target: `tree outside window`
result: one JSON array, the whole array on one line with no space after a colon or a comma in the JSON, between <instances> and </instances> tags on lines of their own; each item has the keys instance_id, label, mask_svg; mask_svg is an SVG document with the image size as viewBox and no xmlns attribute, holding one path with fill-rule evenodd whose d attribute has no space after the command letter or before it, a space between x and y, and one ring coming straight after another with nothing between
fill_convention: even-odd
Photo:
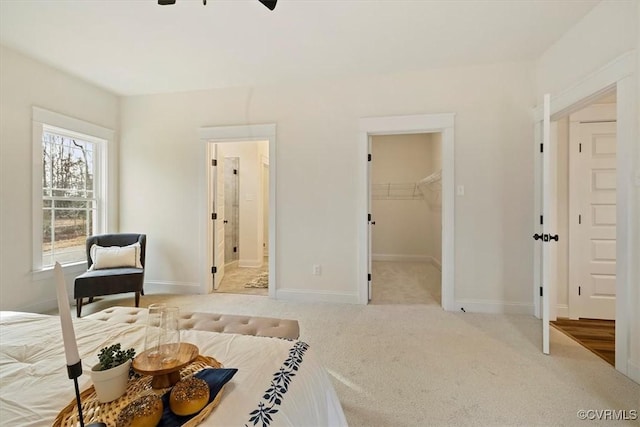
<instances>
[{"instance_id":1,"label":"tree outside window","mask_svg":"<svg viewBox=\"0 0 640 427\"><path fill-rule=\"evenodd\" d=\"M86 260L85 245L86 237L94 234L97 204L94 175L96 166L95 155L97 150L96 143L54 132L44 129L42 141L43 158L42 183L43 206L42 253L42 267L52 266L56 261L65 264Z\"/></svg>"}]
</instances>

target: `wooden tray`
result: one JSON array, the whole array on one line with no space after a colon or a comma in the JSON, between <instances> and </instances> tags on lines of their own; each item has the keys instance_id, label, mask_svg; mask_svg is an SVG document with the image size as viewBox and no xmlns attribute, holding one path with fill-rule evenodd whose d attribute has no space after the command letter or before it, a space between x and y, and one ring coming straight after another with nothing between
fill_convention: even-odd
<instances>
[{"instance_id":1,"label":"wooden tray","mask_svg":"<svg viewBox=\"0 0 640 427\"><path fill-rule=\"evenodd\" d=\"M144 395L151 394L156 394L160 396L169 390L168 388L162 389L153 389L151 386L152 376L144 376L143 377L129 381L126 394L113 401L106 403L99 403L93 385L81 393L81 398L85 425L92 422L104 422L109 427L116 427L116 420L121 410L131 402ZM75 397L58 415L53 423L53 427L76 427L80 424ZM182 378L187 377L207 368L222 368L222 364L212 357L198 355L193 362L184 367L180 372ZM220 402L224 390L224 386L213 400L183 426L192 427L201 423L213 410Z\"/></svg>"},{"instance_id":2,"label":"wooden tray","mask_svg":"<svg viewBox=\"0 0 640 427\"><path fill-rule=\"evenodd\" d=\"M162 363L162 357L149 357L151 351L149 350L142 353L134 358L132 366L135 372L145 375L152 375L151 387L155 389L164 389L173 386L181 379L180 370L195 360L199 353L198 347L193 344L187 343L180 343L176 357L171 364L166 364Z\"/></svg>"}]
</instances>

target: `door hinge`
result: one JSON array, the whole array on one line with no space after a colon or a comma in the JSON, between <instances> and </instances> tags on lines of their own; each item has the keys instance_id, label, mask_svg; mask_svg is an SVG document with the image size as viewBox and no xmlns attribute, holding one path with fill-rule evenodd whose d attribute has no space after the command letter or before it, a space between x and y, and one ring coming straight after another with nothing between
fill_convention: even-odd
<instances>
[{"instance_id":1,"label":"door hinge","mask_svg":"<svg viewBox=\"0 0 640 427\"><path fill-rule=\"evenodd\" d=\"M582 145L583 144L579 143L579 153L583 152L582 151Z\"/></svg>"},{"instance_id":2,"label":"door hinge","mask_svg":"<svg viewBox=\"0 0 640 427\"><path fill-rule=\"evenodd\" d=\"M581 224L581 214L579 214L578 217L578 224Z\"/></svg>"},{"instance_id":3,"label":"door hinge","mask_svg":"<svg viewBox=\"0 0 640 427\"><path fill-rule=\"evenodd\" d=\"M212 159L211 164L213 166L217 166L217 159Z\"/></svg>"},{"instance_id":4,"label":"door hinge","mask_svg":"<svg viewBox=\"0 0 640 427\"><path fill-rule=\"evenodd\" d=\"M372 280L372 276L369 272L368 277L368 281L371 281Z\"/></svg>"},{"instance_id":5,"label":"door hinge","mask_svg":"<svg viewBox=\"0 0 640 427\"><path fill-rule=\"evenodd\" d=\"M539 291L540 291L540 295L542 298L543 294L543 288L541 285Z\"/></svg>"},{"instance_id":6,"label":"door hinge","mask_svg":"<svg viewBox=\"0 0 640 427\"><path fill-rule=\"evenodd\" d=\"M234 253L237 252L237 247L234 247L233 250Z\"/></svg>"},{"instance_id":7,"label":"door hinge","mask_svg":"<svg viewBox=\"0 0 640 427\"><path fill-rule=\"evenodd\" d=\"M213 220L217 220L217 213L212 213L211 215L211 219Z\"/></svg>"},{"instance_id":8,"label":"door hinge","mask_svg":"<svg viewBox=\"0 0 640 427\"><path fill-rule=\"evenodd\" d=\"M543 215L540 215L540 225L543 225Z\"/></svg>"},{"instance_id":9,"label":"door hinge","mask_svg":"<svg viewBox=\"0 0 640 427\"><path fill-rule=\"evenodd\" d=\"M543 153L543 143L540 143L540 152Z\"/></svg>"},{"instance_id":10,"label":"door hinge","mask_svg":"<svg viewBox=\"0 0 640 427\"><path fill-rule=\"evenodd\" d=\"M211 268L211 272L212 274L216 274L217 272L217 268L216 266L212 266Z\"/></svg>"},{"instance_id":11,"label":"door hinge","mask_svg":"<svg viewBox=\"0 0 640 427\"><path fill-rule=\"evenodd\" d=\"M233 174L236 175L238 174L238 170L237 169L233 169Z\"/></svg>"},{"instance_id":12,"label":"door hinge","mask_svg":"<svg viewBox=\"0 0 640 427\"><path fill-rule=\"evenodd\" d=\"M370 154L368 154L368 161L372 161L372 155Z\"/></svg>"},{"instance_id":13,"label":"door hinge","mask_svg":"<svg viewBox=\"0 0 640 427\"><path fill-rule=\"evenodd\" d=\"M367 218L368 222L370 222L372 218L371 214L368 214Z\"/></svg>"},{"instance_id":14,"label":"door hinge","mask_svg":"<svg viewBox=\"0 0 640 427\"><path fill-rule=\"evenodd\" d=\"M581 286L578 286L578 295L581 296Z\"/></svg>"}]
</instances>

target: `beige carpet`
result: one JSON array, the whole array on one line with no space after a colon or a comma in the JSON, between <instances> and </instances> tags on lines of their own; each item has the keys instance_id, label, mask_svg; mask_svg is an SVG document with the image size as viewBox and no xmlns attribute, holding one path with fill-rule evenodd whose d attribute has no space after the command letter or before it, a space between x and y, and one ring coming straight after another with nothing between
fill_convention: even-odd
<instances>
[{"instance_id":1,"label":"beige carpet","mask_svg":"<svg viewBox=\"0 0 640 427\"><path fill-rule=\"evenodd\" d=\"M540 353L541 323L531 316L474 314L444 312L434 298L427 296L439 288L439 274L430 267L396 263L376 263L374 271L374 298L378 293L385 298L367 306L345 304L281 302L260 296L217 294L192 296L146 295L140 300L143 305L166 300L187 310L292 318L300 321L301 339L310 344L324 364L332 378L350 426L553 426L639 425L632 422L608 421L604 422L580 421L576 414L579 409L637 410L640 405L640 386L614 370L611 366L558 331L551 329L551 356ZM121 295L102 299L82 309L86 314L114 305L132 305L133 297ZM412 299L407 288L393 301L394 289L403 289L414 282L416 299ZM411 277L410 270L421 271L432 278L427 282Z\"/></svg>"}]
</instances>

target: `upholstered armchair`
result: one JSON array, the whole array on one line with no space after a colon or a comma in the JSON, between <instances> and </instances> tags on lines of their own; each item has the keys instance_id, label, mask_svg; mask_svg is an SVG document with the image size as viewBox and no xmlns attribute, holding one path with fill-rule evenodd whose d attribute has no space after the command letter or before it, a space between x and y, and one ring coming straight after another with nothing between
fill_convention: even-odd
<instances>
[{"instance_id":1,"label":"upholstered armchair","mask_svg":"<svg viewBox=\"0 0 640 427\"><path fill-rule=\"evenodd\" d=\"M76 301L77 317L81 317L83 298L89 298L89 303L92 303L95 296L107 295L130 292L135 292L135 307L139 306L140 295L144 294L143 289L146 242L146 234L138 234L126 233L124 234L107 234L88 237L86 241L86 249L88 265L88 270L75 279L74 288L74 297Z\"/></svg>"}]
</instances>

